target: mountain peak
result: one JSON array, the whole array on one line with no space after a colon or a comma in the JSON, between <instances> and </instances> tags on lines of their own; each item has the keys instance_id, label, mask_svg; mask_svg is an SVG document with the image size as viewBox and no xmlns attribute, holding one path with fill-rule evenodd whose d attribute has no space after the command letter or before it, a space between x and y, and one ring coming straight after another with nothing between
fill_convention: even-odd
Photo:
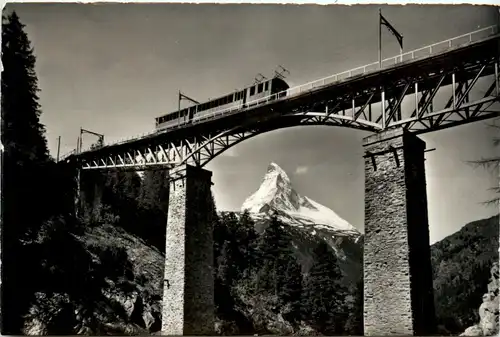
<instances>
[{"instance_id":1,"label":"mountain peak","mask_svg":"<svg viewBox=\"0 0 500 337\"><path fill-rule=\"evenodd\" d=\"M272 176L277 175L275 176L280 176L282 180L288 183L290 183L290 179L285 171L277 164L273 162L271 162L268 166L266 176L264 177L264 181L265 180L267 176Z\"/></svg>"},{"instance_id":2,"label":"mountain peak","mask_svg":"<svg viewBox=\"0 0 500 337\"><path fill-rule=\"evenodd\" d=\"M295 190L287 174L278 164L271 162L268 166L267 171L258 190L245 200L242 206L242 211L248 210L251 213L264 215L274 211L292 221L294 225L307 226L319 226L338 231L343 231L355 234L359 233L353 226L339 216L332 210L314 201L307 197L299 195Z\"/></svg>"}]
</instances>

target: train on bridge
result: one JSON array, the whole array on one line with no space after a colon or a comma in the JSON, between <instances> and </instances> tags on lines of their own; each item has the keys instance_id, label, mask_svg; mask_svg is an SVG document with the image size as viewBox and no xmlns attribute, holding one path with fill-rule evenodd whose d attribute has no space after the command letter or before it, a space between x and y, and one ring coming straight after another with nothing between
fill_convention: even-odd
<instances>
[{"instance_id":1,"label":"train on bridge","mask_svg":"<svg viewBox=\"0 0 500 337\"><path fill-rule=\"evenodd\" d=\"M261 82L221 97L199 104L160 116L155 119L156 131L164 130L181 125L191 123L195 120L203 117L217 111L233 108L242 109L254 105L251 103L261 98L270 96L269 101L271 101L286 96L286 91L290 87L281 77L275 77L270 80Z\"/></svg>"}]
</instances>

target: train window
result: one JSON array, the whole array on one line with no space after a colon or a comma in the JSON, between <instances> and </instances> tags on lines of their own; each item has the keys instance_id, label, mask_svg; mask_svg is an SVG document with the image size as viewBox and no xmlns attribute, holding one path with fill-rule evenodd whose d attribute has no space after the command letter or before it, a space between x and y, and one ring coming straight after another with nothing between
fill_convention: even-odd
<instances>
[{"instance_id":1,"label":"train window","mask_svg":"<svg viewBox=\"0 0 500 337\"><path fill-rule=\"evenodd\" d=\"M268 91L269 89L269 81L268 81L266 82L265 83L265 89L263 90Z\"/></svg>"},{"instance_id":2,"label":"train window","mask_svg":"<svg viewBox=\"0 0 500 337\"><path fill-rule=\"evenodd\" d=\"M252 86L250 89L250 96L256 95L255 94L255 86Z\"/></svg>"},{"instance_id":3,"label":"train window","mask_svg":"<svg viewBox=\"0 0 500 337\"><path fill-rule=\"evenodd\" d=\"M259 83L261 84L258 84L258 93L261 93L263 90L263 83Z\"/></svg>"},{"instance_id":4,"label":"train window","mask_svg":"<svg viewBox=\"0 0 500 337\"><path fill-rule=\"evenodd\" d=\"M231 96L228 96L228 103L232 103L233 101L233 95L229 95Z\"/></svg>"}]
</instances>

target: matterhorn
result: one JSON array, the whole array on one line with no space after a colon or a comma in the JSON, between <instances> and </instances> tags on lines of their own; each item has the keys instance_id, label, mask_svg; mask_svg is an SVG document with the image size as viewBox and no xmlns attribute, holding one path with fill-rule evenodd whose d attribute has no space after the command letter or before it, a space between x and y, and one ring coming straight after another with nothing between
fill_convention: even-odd
<instances>
[{"instance_id":1,"label":"matterhorn","mask_svg":"<svg viewBox=\"0 0 500 337\"><path fill-rule=\"evenodd\" d=\"M340 260L341 267L348 278L355 281L362 271L362 234L353 226L328 207L324 206L308 197L300 195L293 187L290 178L282 168L275 163L270 163L260 186L257 191L246 199L241 208L242 212L248 211L255 222L257 231L262 232L266 228L271 215L275 214L292 237L295 251L305 273L315 258L311 254L314 247L321 241L327 242Z\"/></svg>"},{"instance_id":2,"label":"matterhorn","mask_svg":"<svg viewBox=\"0 0 500 337\"><path fill-rule=\"evenodd\" d=\"M290 179L284 170L275 163L271 163L258 190L245 200L242 206L242 211L247 211L255 217L264 217L272 213L277 214L281 221L289 225L314 230L324 229L335 233L341 235L359 236L360 234L358 230L332 210L305 196L301 196L293 187Z\"/></svg>"}]
</instances>

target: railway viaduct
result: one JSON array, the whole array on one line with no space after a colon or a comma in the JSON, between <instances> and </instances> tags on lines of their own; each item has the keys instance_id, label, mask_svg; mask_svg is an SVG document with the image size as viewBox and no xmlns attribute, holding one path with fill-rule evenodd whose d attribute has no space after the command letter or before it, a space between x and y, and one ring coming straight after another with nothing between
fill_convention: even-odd
<instances>
[{"instance_id":1,"label":"railway viaduct","mask_svg":"<svg viewBox=\"0 0 500 337\"><path fill-rule=\"evenodd\" d=\"M419 134L499 116L499 77L498 73L500 37L496 25L391 58L354 69L287 90L286 96L276 100L265 98L249 103L245 109L221 110L187 125L180 125L165 132L150 133L95 149L70 153L63 161L76 163L79 170L138 169L169 168L170 182L170 195L166 239L165 281L163 303L162 334L170 335L214 334L213 238L207 205L210 201L211 173L202 167L229 147L256 135L281 128L303 125L328 125L360 129L372 132L364 139L365 185L364 309L364 335L425 335L433 332L434 313L424 157L426 147Z\"/></svg>"}]
</instances>

